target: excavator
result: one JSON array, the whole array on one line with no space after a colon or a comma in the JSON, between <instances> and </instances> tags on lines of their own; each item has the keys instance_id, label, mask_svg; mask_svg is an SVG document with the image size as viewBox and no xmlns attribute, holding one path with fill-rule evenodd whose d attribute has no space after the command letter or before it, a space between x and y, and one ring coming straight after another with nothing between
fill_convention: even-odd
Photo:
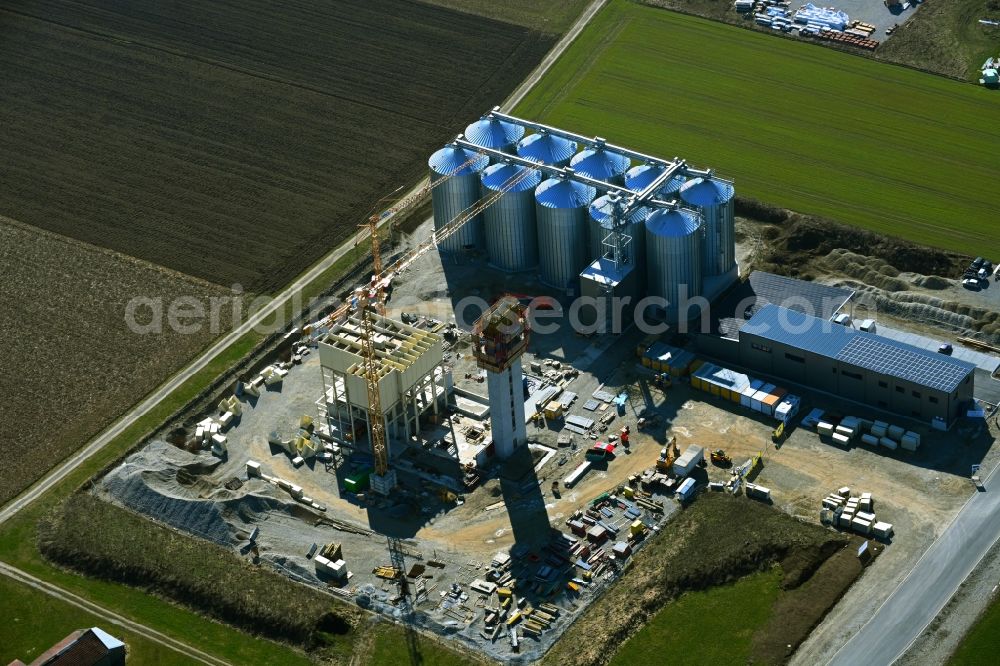
<instances>
[{"instance_id":1,"label":"excavator","mask_svg":"<svg viewBox=\"0 0 1000 666\"><path fill-rule=\"evenodd\" d=\"M658 472L666 473L670 472L673 463L680 454L679 449L677 445L676 436L671 436L667 442L667 446L662 449L660 456L656 463L656 468Z\"/></svg>"},{"instance_id":2,"label":"excavator","mask_svg":"<svg viewBox=\"0 0 1000 666\"><path fill-rule=\"evenodd\" d=\"M722 467L729 467L732 463L732 459L722 448L711 452L710 457L713 464Z\"/></svg>"}]
</instances>

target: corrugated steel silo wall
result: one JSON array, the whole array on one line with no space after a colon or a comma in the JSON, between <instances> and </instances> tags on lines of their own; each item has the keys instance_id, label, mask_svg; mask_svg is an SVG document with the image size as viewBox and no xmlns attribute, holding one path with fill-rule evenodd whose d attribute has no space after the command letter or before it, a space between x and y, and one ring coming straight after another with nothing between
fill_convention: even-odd
<instances>
[{"instance_id":1,"label":"corrugated steel silo wall","mask_svg":"<svg viewBox=\"0 0 1000 666\"><path fill-rule=\"evenodd\" d=\"M506 193L484 212L485 244L491 263L503 270L514 272L532 269L538 265L538 252L534 192L533 187L522 191L511 191ZM483 196L487 196L493 192L488 188L484 188Z\"/></svg>"},{"instance_id":2,"label":"corrugated steel silo wall","mask_svg":"<svg viewBox=\"0 0 1000 666\"><path fill-rule=\"evenodd\" d=\"M703 245L703 266L704 274L708 276L722 275L730 271L735 265L735 240L734 199L730 198L726 203L714 206L699 207L704 219L705 233L705 241Z\"/></svg>"},{"instance_id":3,"label":"corrugated steel silo wall","mask_svg":"<svg viewBox=\"0 0 1000 666\"><path fill-rule=\"evenodd\" d=\"M676 321L678 301L684 297L691 298L702 294L702 227L698 231L684 236L663 236L646 231L647 293L651 296L657 296L668 300L667 314L668 320Z\"/></svg>"},{"instance_id":4,"label":"corrugated steel silo wall","mask_svg":"<svg viewBox=\"0 0 1000 666\"><path fill-rule=\"evenodd\" d=\"M434 226L436 230L441 228L479 200L481 194L480 173L473 173L465 175L451 177L449 181L438 186L432 190L432 199ZM484 248L483 218L481 213L468 221L464 226L442 242L439 246L442 250L455 252L471 245L478 249ZM431 183L439 180L443 177L432 169L430 176Z\"/></svg>"},{"instance_id":5,"label":"corrugated steel silo wall","mask_svg":"<svg viewBox=\"0 0 1000 666\"><path fill-rule=\"evenodd\" d=\"M587 220L590 219L586 207L568 208L555 208L537 205L536 210L540 278L543 283L558 288L565 288L575 282L579 274L589 262L588 251Z\"/></svg>"}]
</instances>

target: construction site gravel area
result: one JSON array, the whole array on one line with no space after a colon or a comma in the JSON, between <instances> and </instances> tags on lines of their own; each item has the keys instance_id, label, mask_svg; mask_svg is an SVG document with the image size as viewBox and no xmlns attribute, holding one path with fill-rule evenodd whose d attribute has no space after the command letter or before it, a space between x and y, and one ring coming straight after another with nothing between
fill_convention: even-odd
<instances>
[{"instance_id":1,"label":"construction site gravel area","mask_svg":"<svg viewBox=\"0 0 1000 666\"><path fill-rule=\"evenodd\" d=\"M329 3L220 2L182 6L150 2L32 2L0 2L0 66L5 74L0 100L0 153L0 214L227 286L239 282L247 292L269 292L287 283L330 249L349 237L379 197L424 175L426 156L454 131L506 96L541 59L555 41L555 36L445 8L399 0Z\"/></svg>"},{"instance_id":2,"label":"construction site gravel area","mask_svg":"<svg viewBox=\"0 0 1000 666\"><path fill-rule=\"evenodd\" d=\"M918 453L832 447L806 428L792 424L780 446L772 442L773 421L676 380L669 388L658 387L638 361L635 348L644 336L633 329L619 335L583 336L562 325L557 332L534 335L523 365L533 387L555 382L577 395L567 413L594 419L594 435L571 434L562 421L529 423L530 454L480 470L482 481L474 490L448 495L440 452L414 447L396 462L403 489L386 501L344 491L344 479L372 464L361 439L357 452L342 445L329 460L294 464L288 452L270 443L298 432L303 414L315 417L323 387L317 354L312 349L260 398L241 399L242 413L226 433L228 451L224 458L180 448L204 414L190 414L183 431L168 432L106 475L98 487L102 496L173 526L260 559L297 580L337 590L346 599L398 619L404 616L395 581L376 575L376 567L393 564L392 553L401 554L416 612L411 621L505 662L529 662L542 656L559 636L620 573L620 565L610 565L574 593L557 586L523 594L530 605L552 604L554 619L537 638L523 638L516 654L498 632L484 634L484 617L502 600L469 587L477 579L484 579L498 553L512 553L511 574L518 580L544 580L546 562L566 549L567 521L604 492L619 494L632 476L650 472L673 437L681 452L694 443L708 451L723 448L738 466L760 454L763 464L754 482L769 488L773 506L808 523L819 524L822 498L842 487L873 495L879 519L894 524L894 536L886 543L872 542L879 555L795 655L795 663L820 663L843 643L845 627L858 626L874 611L974 491L967 475L973 462L989 468L999 460L992 431L940 433L908 421L923 439ZM387 314L450 322L459 304L488 302L503 292L565 299L528 276L497 272L476 255L446 260L429 252L396 278ZM630 447L597 465L571 489L561 483L558 497L549 489L583 461L585 450L597 441L608 441L626 425L631 431ZM467 336L460 336L444 352L458 391L485 396L485 386L470 354ZM836 414L876 417L871 408L775 380L803 398L802 413L816 406ZM339 545L351 577L336 587L315 572L313 543L319 553L328 545ZM640 510L647 532L672 529L665 520L679 508L676 500L653 491L649 499L662 510ZM729 481L732 468L709 465L694 473L700 483ZM623 414L607 401L595 412L582 405L599 393L626 396ZM612 503L610 522L626 528L629 516ZM753 255L753 235L744 229L741 256ZM298 487L298 498L265 478L281 479ZM249 460L260 462L265 479L247 476ZM429 233L429 221L412 233L417 241ZM472 304L461 320L474 321L479 306ZM639 429L640 415L656 424Z\"/></svg>"}]
</instances>

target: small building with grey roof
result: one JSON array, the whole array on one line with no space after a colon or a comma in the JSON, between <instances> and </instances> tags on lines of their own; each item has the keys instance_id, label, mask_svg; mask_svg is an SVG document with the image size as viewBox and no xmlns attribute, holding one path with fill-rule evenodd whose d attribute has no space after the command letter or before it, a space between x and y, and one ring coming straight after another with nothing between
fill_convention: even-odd
<instances>
[{"instance_id":1,"label":"small building with grey roof","mask_svg":"<svg viewBox=\"0 0 1000 666\"><path fill-rule=\"evenodd\" d=\"M970 363L871 333L864 332L794 310L767 303L740 328L738 335L740 363L750 368L905 416L927 422L939 418L951 425L973 398L975 366Z\"/></svg>"}]
</instances>

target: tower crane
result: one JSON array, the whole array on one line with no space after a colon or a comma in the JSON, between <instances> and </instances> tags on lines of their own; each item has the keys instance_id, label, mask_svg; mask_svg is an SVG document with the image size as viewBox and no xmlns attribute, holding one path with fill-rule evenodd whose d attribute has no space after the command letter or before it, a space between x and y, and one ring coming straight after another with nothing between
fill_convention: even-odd
<instances>
[{"instance_id":1,"label":"tower crane","mask_svg":"<svg viewBox=\"0 0 1000 666\"><path fill-rule=\"evenodd\" d=\"M383 266L378 228L379 222L409 205L415 200L474 162L475 157L450 172L446 177L433 182L379 214L371 216L363 226L371 240L373 274L369 283L355 291L355 298L336 309L321 323L328 325L340 320L356 306L361 315L362 330L361 343L368 402L368 413L375 470L371 480L372 491L386 496L396 484L395 471L389 467L387 441L379 385L379 365L375 342L375 316L384 316L385 294L393 278L429 250L457 231L530 175L531 171L525 168L505 182L503 186L465 210L441 228L434 231L429 238L405 253L387 268Z\"/></svg>"}]
</instances>

